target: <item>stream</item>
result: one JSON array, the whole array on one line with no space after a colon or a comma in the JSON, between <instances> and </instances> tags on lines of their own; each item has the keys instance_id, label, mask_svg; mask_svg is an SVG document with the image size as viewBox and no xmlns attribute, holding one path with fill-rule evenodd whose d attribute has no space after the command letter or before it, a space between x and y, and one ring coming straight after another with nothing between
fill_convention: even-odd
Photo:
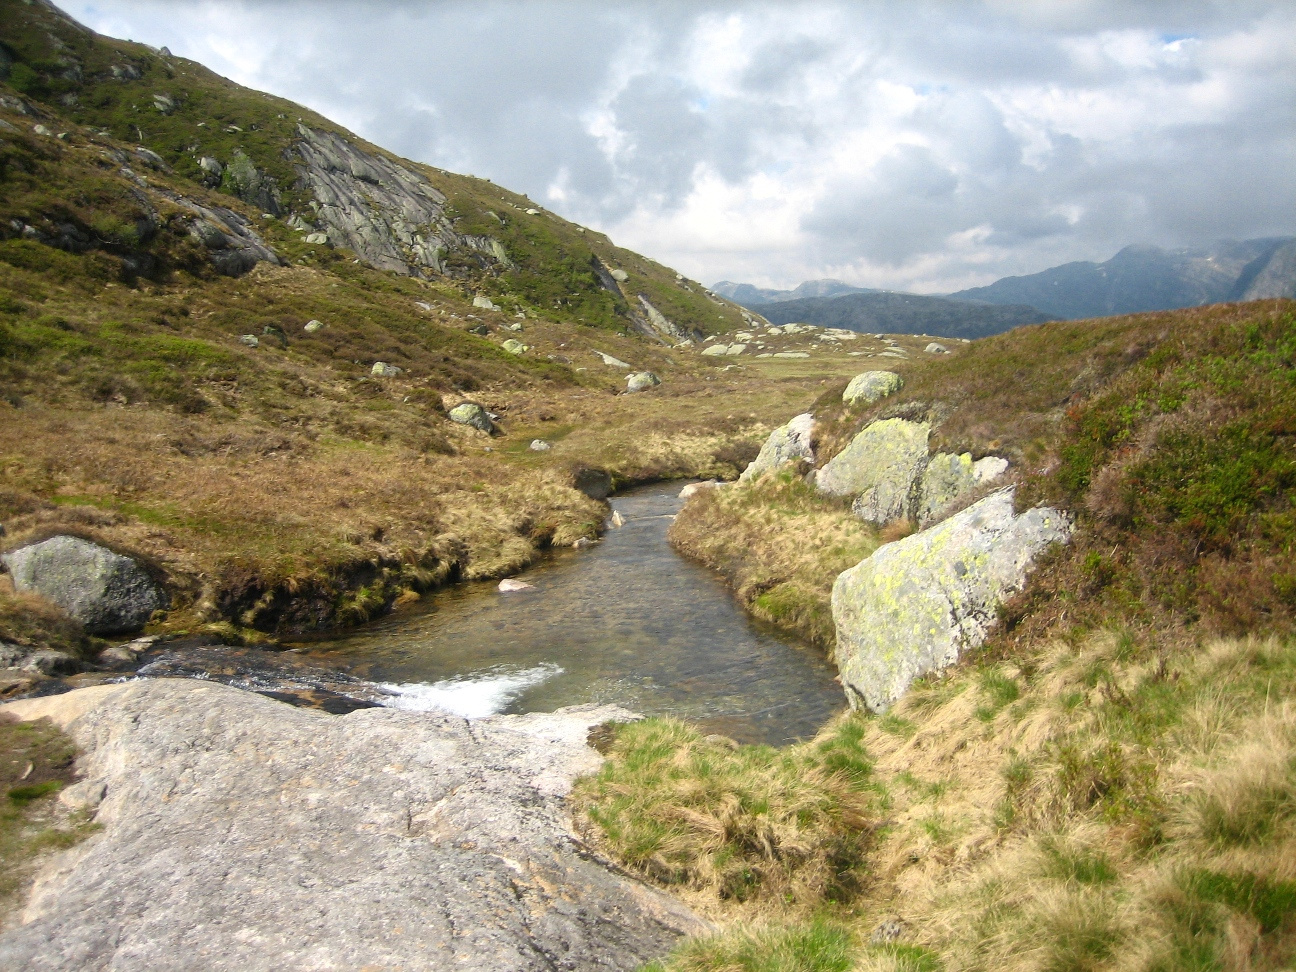
<instances>
[{"instance_id":1,"label":"stream","mask_svg":"<svg viewBox=\"0 0 1296 972\"><path fill-rule=\"evenodd\" d=\"M780 745L811 736L846 703L832 665L818 652L748 617L716 574L675 554L665 535L680 506L680 482L651 485L612 498L611 505L625 522L589 549L557 551L515 578L533 589L501 594L496 582L468 583L445 588L382 619L339 637L297 645L289 653L214 647L161 646L146 656L139 675L181 675L217 679L287 700L340 711L373 704L416 710L444 710L470 718L501 712L545 711L578 703L616 703L646 715L675 715L742 742Z\"/></svg>"}]
</instances>

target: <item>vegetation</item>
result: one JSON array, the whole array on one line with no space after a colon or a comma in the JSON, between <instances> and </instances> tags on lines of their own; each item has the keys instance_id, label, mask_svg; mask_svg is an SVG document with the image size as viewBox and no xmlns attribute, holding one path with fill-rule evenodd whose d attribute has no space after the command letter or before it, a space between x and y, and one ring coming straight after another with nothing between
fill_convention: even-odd
<instances>
[{"instance_id":1,"label":"vegetation","mask_svg":"<svg viewBox=\"0 0 1296 972\"><path fill-rule=\"evenodd\" d=\"M88 834L92 828L81 817L61 809L56 800L57 793L75 778L72 768L76 748L67 737L47 720L19 722L7 714L0 714L0 788L4 795L0 800L0 858L6 865L0 872L0 928L11 923L18 892L29 875L33 859L43 851L69 846Z\"/></svg>"}]
</instances>

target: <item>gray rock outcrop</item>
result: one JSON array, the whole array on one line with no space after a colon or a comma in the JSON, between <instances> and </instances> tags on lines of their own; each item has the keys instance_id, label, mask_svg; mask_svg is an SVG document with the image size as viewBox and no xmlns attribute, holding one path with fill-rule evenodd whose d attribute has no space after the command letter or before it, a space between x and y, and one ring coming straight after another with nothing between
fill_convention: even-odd
<instances>
[{"instance_id":1,"label":"gray rock outcrop","mask_svg":"<svg viewBox=\"0 0 1296 972\"><path fill-rule=\"evenodd\" d=\"M896 418L871 423L840 453L818 471L815 480L816 489L831 495L857 497L852 510L863 519L881 524L910 514L917 485L928 460L929 425Z\"/></svg>"},{"instance_id":2,"label":"gray rock outcrop","mask_svg":"<svg viewBox=\"0 0 1296 972\"><path fill-rule=\"evenodd\" d=\"M298 168L301 184L314 194L315 222L325 227L333 244L353 250L367 264L413 277L444 273L443 256L452 251L472 253L484 267L512 266L504 247L492 237L457 234L445 213L446 198L426 177L377 154L366 153L337 134L299 125L296 150L301 162Z\"/></svg>"},{"instance_id":3,"label":"gray rock outcrop","mask_svg":"<svg viewBox=\"0 0 1296 972\"><path fill-rule=\"evenodd\" d=\"M240 214L226 208L203 205L177 193L151 187L153 191L191 212L193 216L189 222L189 234L207 249L211 263L220 273L230 276L238 276L250 270L262 261L279 266L283 262L253 228L248 220Z\"/></svg>"},{"instance_id":4,"label":"gray rock outcrop","mask_svg":"<svg viewBox=\"0 0 1296 972\"><path fill-rule=\"evenodd\" d=\"M257 168L249 157L241 151L236 151L224 168L221 184L232 194L263 211L278 217L282 212L282 202L278 186L273 178Z\"/></svg>"},{"instance_id":5,"label":"gray rock outcrop","mask_svg":"<svg viewBox=\"0 0 1296 972\"><path fill-rule=\"evenodd\" d=\"M683 905L605 865L572 832L562 799L576 775L596 770L602 759L584 744L590 726L628 715L611 707L579 707L554 713L476 720L372 707L340 717L288 705L220 684L162 679L96 687L2 707L20 718L50 717L77 741L81 779L61 797L92 810L100 831L44 866L17 925L0 937L0 966L7 969L148 972L199 969L281 970L298 969L632 970L668 951L681 935L706 929Z\"/></svg>"},{"instance_id":6,"label":"gray rock outcrop","mask_svg":"<svg viewBox=\"0 0 1296 972\"><path fill-rule=\"evenodd\" d=\"M488 412L480 404L469 402L464 402L451 409L447 415L450 420L459 424L467 425L487 433L494 431L494 424Z\"/></svg>"},{"instance_id":7,"label":"gray rock outcrop","mask_svg":"<svg viewBox=\"0 0 1296 972\"><path fill-rule=\"evenodd\" d=\"M900 390L903 384L901 377L893 372L885 371L868 371L855 376L844 391L842 397L843 402L850 405L868 405Z\"/></svg>"},{"instance_id":8,"label":"gray rock outcrop","mask_svg":"<svg viewBox=\"0 0 1296 972\"><path fill-rule=\"evenodd\" d=\"M25 546L6 554L2 558L17 590L33 592L56 604L93 634L107 634L137 630L144 626L153 612L167 606L166 594L135 561L91 542L73 536L57 536L42 542Z\"/></svg>"},{"instance_id":9,"label":"gray rock outcrop","mask_svg":"<svg viewBox=\"0 0 1296 972\"><path fill-rule=\"evenodd\" d=\"M796 416L783 426L773 431L763 445L757 457L746 468L739 477L740 482L753 480L789 462L799 460L814 461L812 443L814 416L810 412Z\"/></svg>"},{"instance_id":10,"label":"gray rock outcrop","mask_svg":"<svg viewBox=\"0 0 1296 972\"><path fill-rule=\"evenodd\" d=\"M632 310L632 318L638 330L646 336L667 343L676 343L688 340L700 340L700 333L683 329L664 316L644 295L640 294L637 301L642 309L642 315L634 315Z\"/></svg>"},{"instance_id":11,"label":"gray rock outcrop","mask_svg":"<svg viewBox=\"0 0 1296 972\"><path fill-rule=\"evenodd\" d=\"M850 705L882 713L899 698L916 678L952 665L962 653L983 643L1005 598L1023 588L1035 559L1051 545L1069 540L1071 524L1067 514L1044 506L1014 515L1012 488L989 496L930 529L886 545L835 580L831 604L837 632L836 660Z\"/></svg>"},{"instance_id":12,"label":"gray rock outcrop","mask_svg":"<svg viewBox=\"0 0 1296 972\"><path fill-rule=\"evenodd\" d=\"M974 462L970 453L954 454L940 453L931 457L923 473L913 517L921 525L926 525L944 508L977 487L987 484L1001 477L1008 467L1008 462L1000 457L988 456Z\"/></svg>"}]
</instances>

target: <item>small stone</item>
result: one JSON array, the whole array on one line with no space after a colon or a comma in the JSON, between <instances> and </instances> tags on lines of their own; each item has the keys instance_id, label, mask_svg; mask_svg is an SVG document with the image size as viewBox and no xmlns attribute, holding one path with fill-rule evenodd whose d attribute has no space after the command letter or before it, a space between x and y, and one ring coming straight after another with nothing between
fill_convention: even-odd
<instances>
[{"instance_id":1,"label":"small stone","mask_svg":"<svg viewBox=\"0 0 1296 972\"><path fill-rule=\"evenodd\" d=\"M520 323L514 323L507 325L509 330L515 332L521 332L524 330L524 326Z\"/></svg>"},{"instance_id":2,"label":"small stone","mask_svg":"<svg viewBox=\"0 0 1296 972\"><path fill-rule=\"evenodd\" d=\"M947 354L949 352L947 347L937 342L930 342L924 349L926 353L941 354Z\"/></svg>"},{"instance_id":3,"label":"small stone","mask_svg":"<svg viewBox=\"0 0 1296 972\"><path fill-rule=\"evenodd\" d=\"M240 343L252 348L259 347L260 341L256 335L250 334L244 334L239 339Z\"/></svg>"},{"instance_id":4,"label":"small stone","mask_svg":"<svg viewBox=\"0 0 1296 972\"><path fill-rule=\"evenodd\" d=\"M529 445L529 450L538 452L549 451L551 448L551 444L541 439L533 439Z\"/></svg>"},{"instance_id":5,"label":"small stone","mask_svg":"<svg viewBox=\"0 0 1296 972\"><path fill-rule=\"evenodd\" d=\"M534 208L529 208L525 210L525 214L533 216L541 214L539 210Z\"/></svg>"},{"instance_id":6,"label":"small stone","mask_svg":"<svg viewBox=\"0 0 1296 972\"><path fill-rule=\"evenodd\" d=\"M635 393L645 391L650 388L661 384L660 380L653 372L638 372L627 376L627 393Z\"/></svg>"},{"instance_id":7,"label":"small stone","mask_svg":"<svg viewBox=\"0 0 1296 972\"><path fill-rule=\"evenodd\" d=\"M775 352L772 357L787 358L796 358L800 359L809 358L810 354L807 352Z\"/></svg>"},{"instance_id":8,"label":"small stone","mask_svg":"<svg viewBox=\"0 0 1296 972\"><path fill-rule=\"evenodd\" d=\"M33 132L38 135L44 137L51 137L54 133L46 126L42 124L37 124L33 126Z\"/></svg>"},{"instance_id":9,"label":"small stone","mask_svg":"<svg viewBox=\"0 0 1296 972\"><path fill-rule=\"evenodd\" d=\"M307 333L316 333L322 330L325 326L321 321L313 319L305 324L303 329Z\"/></svg>"},{"instance_id":10,"label":"small stone","mask_svg":"<svg viewBox=\"0 0 1296 972\"><path fill-rule=\"evenodd\" d=\"M609 521L611 528L620 528L625 525L625 520L620 511L613 511Z\"/></svg>"},{"instance_id":11,"label":"small stone","mask_svg":"<svg viewBox=\"0 0 1296 972\"><path fill-rule=\"evenodd\" d=\"M890 918L879 923L873 931L870 937L870 944L875 946L896 943L904 934L904 923L899 918Z\"/></svg>"},{"instance_id":12,"label":"small stone","mask_svg":"<svg viewBox=\"0 0 1296 972\"><path fill-rule=\"evenodd\" d=\"M374 363L371 369L371 375L375 377L388 378L396 377L402 373L403 369L387 363L379 361Z\"/></svg>"},{"instance_id":13,"label":"small stone","mask_svg":"<svg viewBox=\"0 0 1296 972\"><path fill-rule=\"evenodd\" d=\"M593 545L594 541L587 537L581 537L572 543L572 548L579 550Z\"/></svg>"},{"instance_id":14,"label":"small stone","mask_svg":"<svg viewBox=\"0 0 1296 972\"><path fill-rule=\"evenodd\" d=\"M535 590L534 585L513 579L504 579L499 582L498 591L504 593L519 592L529 590Z\"/></svg>"}]
</instances>

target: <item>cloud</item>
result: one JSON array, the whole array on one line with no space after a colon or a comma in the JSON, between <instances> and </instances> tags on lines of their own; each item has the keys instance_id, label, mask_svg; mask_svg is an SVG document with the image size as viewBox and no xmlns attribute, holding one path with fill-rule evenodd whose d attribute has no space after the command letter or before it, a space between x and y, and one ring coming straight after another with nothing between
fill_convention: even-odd
<instances>
[{"instance_id":1,"label":"cloud","mask_svg":"<svg viewBox=\"0 0 1296 972\"><path fill-rule=\"evenodd\" d=\"M1281 0L1142 2L1099 0L944 2L594 2L210 0L68 0L66 10L101 32L170 47L238 81L300 101L400 154L505 184L692 276L785 286L826 274L864 285L940 292L1077 259L1104 259L1133 241L1175 246L1296 231L1296 9Z\"/></svg>"}]
</instances>

